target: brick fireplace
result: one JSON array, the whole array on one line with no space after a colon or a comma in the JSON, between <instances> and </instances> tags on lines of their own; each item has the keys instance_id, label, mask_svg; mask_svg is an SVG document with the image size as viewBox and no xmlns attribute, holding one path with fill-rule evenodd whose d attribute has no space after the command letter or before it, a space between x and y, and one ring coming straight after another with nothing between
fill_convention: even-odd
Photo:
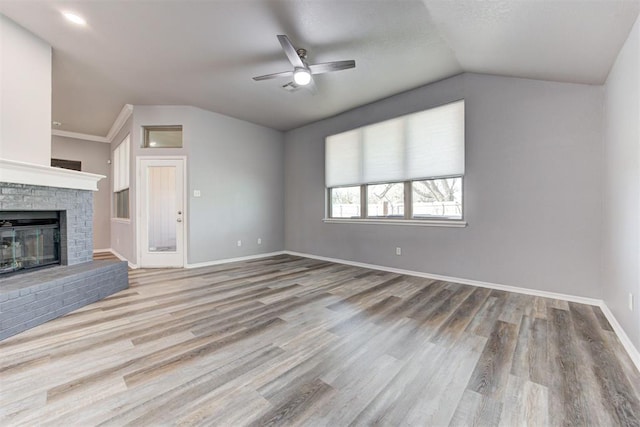
<instances>
[{"instance_id":1,"label":"brick fireplace","mask_svg":"<svg viewBox=\"0 0 640 427\"><path fill-rule=\"evenodd\" d=\"M97 182L102 176L0 159L0 218L4 218L8 237L3 244L7 247L15 242L8 230L16 228L17 220L8 221L12 218L49 218L53 216L58 218L59 264L39 269L22 269L7 275L0 274L0 340L6 338L63 315L128 287L127 263L118 261L93 261L93 193L97 188ZM0 232L4 229L0 219Z\"/></svg>"},{"instance_id":2,"label":"brick fireplace","mask_svg":"<svg viewBox=\"0 0 640 427\"><path fill-rule=\"evenodd\" d=\"M19 212L38 212L55 211L60 212L60 256L62 265L72 265L92 260L93 248L93 196L92 191L11 183L0 183L0 211Z\"/></svg>"}]
</instances>

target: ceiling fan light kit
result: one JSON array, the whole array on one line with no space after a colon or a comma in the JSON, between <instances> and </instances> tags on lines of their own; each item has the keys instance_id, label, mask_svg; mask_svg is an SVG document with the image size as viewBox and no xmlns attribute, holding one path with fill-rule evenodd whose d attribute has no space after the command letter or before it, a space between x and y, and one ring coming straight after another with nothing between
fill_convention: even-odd
<instances>
[{"instance_id":1,"label":"ceiling fan light kit","mask_svg":"<svg viewBox=\"0 0 640 427\"><path fill-rule=\"evenodd\" d=\"M304 68L296 68L293 75L294 80L296 84L301 85L307 85L310 83L311 79L311 75L310 71Z\"/></svg>"},{"instance_id":2,"label":"ceiling fan light kit","mask_svg":"<svg viewBox=\"0 0 640 427\"><path fill-rule=\"evenodd\" d=\"M293 81L281 86L289 91L293 91L303 86L307 86L312 92L315 92L315 84L314 86L312 75L320 74L348 69L355 68L355 60L338 61L309 65L306 60L307 54L306 49L295 49L288 37L285 35L278 35L277 37L289 61L293 67L293 71L287 71L275 73L254 77L253 80L257 81L266 80L283 77L293 77Z\"/></svg>"}]
</instances>

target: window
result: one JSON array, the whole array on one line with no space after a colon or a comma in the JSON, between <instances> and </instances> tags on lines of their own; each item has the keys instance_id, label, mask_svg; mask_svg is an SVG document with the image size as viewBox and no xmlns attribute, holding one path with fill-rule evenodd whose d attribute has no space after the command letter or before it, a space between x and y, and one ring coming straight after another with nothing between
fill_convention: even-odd
<instances>
[{"instance_id":1,"label":"window","mask_svg":"<svg viewBox=\"0 0 640 427\"><path fill-rule=\"evenodd\" d=\"M435 218L462 219L462 177L429 180L415 181L412 182L412 217L416 219L425 218Z\"/></svg>"},{"instance_id":2,"label":"window","mask_svg":"<svg viewBox=\"0 0 640 427\"><path fill-rule=\"evenodd\" d=\"M182 135L182 128L181 124L176 126L149 126L143 127L144 131L143 148L182 148L183 144Z\"/></svg>"},{"instance_id":3,"label":"window","mask_svg":"<svg viewBox=\"0 0 640 427\"><path fill-rule=\"evenodd\" d=\"M390 183L386 184L367 185L367 217L374 218L404 218L404 183Z\"/></svg>"},{"instance_id":4,"label":"window","mask_svg":"<svg viewBox=\"0 0 640 427\"><path fill-rule=\"evenodd\" d=\"M430 219L462 220L463 216L462 200L464 167L464 99L442 106L363 127L327 137L325 147L326 184L329 194L329 218L411 219L415 220Z\"/></svg>"},{"instance_id":5,"label":"window","mask_svg":"<svg viewBox=\"0 0 640 427\"><path fill-rule=\"evenodd\" d=\"M114 210L114 217L119 218L126 219L130 218L129 205L129 179L130 163L129 159L130 153L130 138L128 134L127 136L116 148L113 153L113 174Z\"/></svg>"},{"instance_id":6,"label":"window","mask_svg":"<svg viewBox=\"0 0 640 427\"><path fill-rule=\"evenodd\" d=\"M126 219L130 218L129 209L129 189L125 189L114 193L115 218L121 218Z\"/></svg>"},{"instance_id":7,"label":"window","mask_svg":"<svg viewBox=\"0 0 640 427\"><path fill-rule=\"evenodd\" d=\"M354 187L340 187L331 189L330 193L331 203L331 217L340 218L357 218L361 216L361 190L359 186Z\"/></svg>"}]
</instances>

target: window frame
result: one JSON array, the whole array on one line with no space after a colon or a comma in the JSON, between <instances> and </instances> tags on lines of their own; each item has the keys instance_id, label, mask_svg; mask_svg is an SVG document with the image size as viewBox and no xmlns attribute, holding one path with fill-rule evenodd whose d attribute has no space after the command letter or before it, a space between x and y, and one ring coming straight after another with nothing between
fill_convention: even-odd
<instances>
[{"instance_id":1,"label":"window frame","mask_svg":"<svg viewBox=\"0 0 640 427\"><path fill-rule=\"evenodd\" d=\"M325 203L324 222L373 224L424 225L463 227L467 225L465 217L465 201L466 101L462 98L419 111L380 121L325 137ZM417 182L444 180L453 178L460 180L459 193L447 184L444 188L449 196L454 195L454 200L460 202L460 215L457 214L457 203L451 213L449 202L442 202L442 211L448 215L428 215L414 216L414 189ZM369 185L404 184L404 216L369 216L369 204L368 199ZM333 217L332 191L336 188L353 187L360 187L360 217ZM368 137L367 131L373 127L399 119L402 125L400 130L383 131ZM438 201L437 190L428 184L431 196L418 191L417 195L428 204L422 212L439 212L435 206L429 206L432 200ZM392 159L403 159L399 162L393 163ZM389 143L391 148L385 148L385 143ZM393 196L398 200L398 193ZM390 165L387 156L391 158Z\"/></svg>"},{"instance_id":2,"label":"window frame","mask_svg":"<svg viewBox=\"0 0 640 427\"><path fill-rule=\"evenodd\" d=\"M149 125L147 126L142 126L143 131L142 140L142 149L184 149L184 142L183 125ZM181 146L154 146L150 145L149 134L151 132L161 132L164 131L179 131L181 134Z\"/></svg>"},{"instance_id":3,"label":"window frame","mask_svg":"<svg viewBox=\"0 0 640 427\"><path fill-rule=\"evenodd\" d=\"M323 221L329 223L349 223L409 225L463 227L467 225L465 218L465 206L464 175L457 175L453 176L437 177L399 181L368 183L357 185L349 185L332 187L326 188L326 200L327 204L326 215ZM452 178L459 178L461 183L461 213L460 218L448 216L437 216L413 217L413 183L417 182L431 180L450 179ZM404 217L394 216L385 217L375 216L369 216L368 209L368 186L372 185L389 184L396 184L401 182L404 186ZM360 187L360 217L333 217L332 191L337 188L350 188L353 187Z\"/></svg>"},{"instance_id":4,"label":"window frame","mask_svg":"<svg viewBox=\"0 0 640 427\"><path fill-rule=\"evenodd\" d=\"M114 215L112 219L117 220L126 221L130 220L130 188L126 188L118 191L114 191L113 196L114 194ZM126 197L127 201L126 205L122 205L122 209L119 209L118 201L121 199L120 195L126 192ZM120 210L125 211L124 206L126 206L126 216L119 216ZM124 197L121 198L124 199Z\"/></svg>"},{"instance_id":5,"label":"window frame","mask_svg":"<svg viewBox=\"0 0 640 427\"><path fill-rule=\"evenodd\" d=\"M112 212L112 221L129 222L131 219L130 174L131 142L130 134L128 134L112 152L113 159L112 164L113 174L112 201L113 205ZM128 216L119 216L120 212L125 209L119 209L118 201L120 193L127 192L127 197L126 212Z\"/></svg>"}]
</instances>

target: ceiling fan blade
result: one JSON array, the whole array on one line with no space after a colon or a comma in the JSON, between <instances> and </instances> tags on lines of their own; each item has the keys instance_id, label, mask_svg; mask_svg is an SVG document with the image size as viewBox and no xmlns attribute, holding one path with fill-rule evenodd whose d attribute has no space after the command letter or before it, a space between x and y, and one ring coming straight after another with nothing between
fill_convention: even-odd
<instances>
[{"instance_id":1,"label":"ceiling fan blade","mask_svg":"<svg viewBox=\"0 0 640 427\"><path fill-rule=\"evenodd\" d=\"M317 64L309 65L309 69L311 72L311 74L319 74L348 69L355 68L356 65L354 60L346 60L342 61L337 61Z\"/></svg>"},{"instance_id":2,"label":"ceiling fan blade","mask_svg":"<svg viewBox=\"0 0 640 427\"><path fill-rule=\"evenodd\" d=\"M253 76L253 80L258 81L271 79L283 77L289 77L293 76L293 71L284 71L286 72L282 72L270 74L254 77Z\"/></svg>"},{"instance_id":3,"label":"ceiling fan blade","mask_svg":"<svg viewBox=\"0 0 640 427\"><path fill-rule=\"evenodd\" d=\"M287 57L293 66L296 67L305 68L305 65L297 54L296 50L289 39L286 35L278 35L277 37Z\"/></svg>"}]
</instances>

